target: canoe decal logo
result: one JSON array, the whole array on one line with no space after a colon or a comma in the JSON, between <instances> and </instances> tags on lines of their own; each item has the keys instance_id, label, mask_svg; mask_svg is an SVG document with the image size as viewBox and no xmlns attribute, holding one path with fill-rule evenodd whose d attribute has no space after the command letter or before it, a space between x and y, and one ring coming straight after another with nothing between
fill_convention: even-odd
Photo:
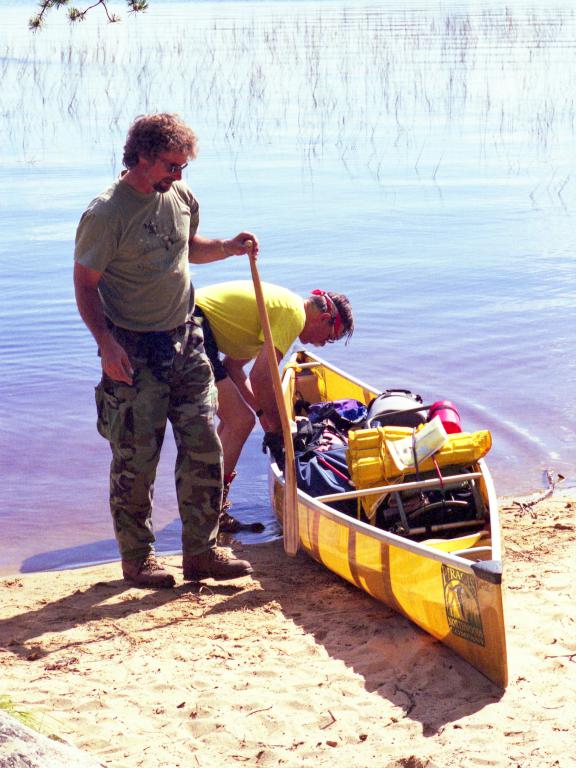
<instances>
[{"instance_id":1,"label":"canoe decal logo","mask_svg":"<svg viewBox=\"0 0 576 768\"><path fill-rule=\"evenodd\" d=\"M473 575L449 566L442 564L442 574L445 606L448 623L451 630L454 634L479 645L484 646L485 642L476 588L475 579Z\"/></svg>"}]
</instances>

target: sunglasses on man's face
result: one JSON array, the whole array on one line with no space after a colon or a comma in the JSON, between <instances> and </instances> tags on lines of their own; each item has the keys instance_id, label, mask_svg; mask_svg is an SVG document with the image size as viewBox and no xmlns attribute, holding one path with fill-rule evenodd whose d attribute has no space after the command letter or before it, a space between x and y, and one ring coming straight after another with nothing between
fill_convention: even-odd
<instances>
[{"instance_id":1,"label":"sunglasses on man's face","mask_svg":"<svg viewBox=\"0 0 576 768\"><path fill-rule=\"evenodd\" d=\"M161 158L158 158L162 163L168 172L172 175L177 174L175 173L180 173L188 166L188 162L181 165L180 164L172 163Z\"/></svg>"},{"instance_id":2,"label":"sunglasses on man's face","mask_svg":"<svg viewBox=\"0 0 576 768\"><path fill-rule=\"evenodd\" d=\"M326 343L334 343L340 340L341 336L336 336L336 331L335 327L336 323L336 316L332 316L329 321L330 329L330 333Z\"/></svg>"}]
</instances>

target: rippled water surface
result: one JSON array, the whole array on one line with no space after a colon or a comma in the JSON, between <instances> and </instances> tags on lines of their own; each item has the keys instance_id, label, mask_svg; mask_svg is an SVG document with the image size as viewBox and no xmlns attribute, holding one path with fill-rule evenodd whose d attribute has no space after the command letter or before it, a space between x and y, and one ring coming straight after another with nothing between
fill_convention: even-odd
<instances>
[{"instance_id":1,"label":"rippled water surface","mask_svg":"<svg viewBox=\"0 0 576 768\"><path fill-rule=\"evenodd\" d=\"M488 459L500 496L541 489L547 468L576 484L576 320L574 136L575 132L576 20L571 2L276 2L168 3L152 0L147 15L127 16L117 25L107 26L97 8L81 26L68 27L62 13L52 12L45 29L34 37L26 30L29 2L4 3L0 8L1 139L0 144L0 462L0 572L65 567L116 558L107 503L108 446L96 434L92 391L100 372L93 341L77 315L70 278L76 223L85 205L118 174L126 127L135 115L148 111L179 111L199 133L201 154L185 173L201 204L201 233L227 237L246 227L258 232L262 243L260 274L302 293L317 286L347 292L355 310L357 330L349 347L331 346L325 356L381 389L393 386L413 389L427 400L449 398L458 405L466 429L490 428L495 443ZM268 521L265 538L278 535L269 505L260 433L255 432L246 446L232 496L238 517ZM161 551L178 550L180 534L173 484L174 447L167 438L158 476L154 517ZM196 285L250 275L246 261L239 259L193 269Z\"/></svg>"}]
</instances>

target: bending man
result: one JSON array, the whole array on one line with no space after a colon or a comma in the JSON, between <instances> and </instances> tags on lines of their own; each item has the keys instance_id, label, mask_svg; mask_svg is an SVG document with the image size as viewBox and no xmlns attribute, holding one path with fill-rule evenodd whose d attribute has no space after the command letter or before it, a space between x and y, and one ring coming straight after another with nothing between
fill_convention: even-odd
<instances>
[{"instance_id":1,"label":"bending man","mask_svg":"<svg viewBox=\"0 0 576 768\"><path fill-rule=\"evenodd\" d=\"M281 434L281 426L264 346L264 339L253 287L251 281L235 281L207 286L197 290L195 314L202 319L206 351L213 367L218 391L218 432L223 445L224 459L224 493L220 525L220 531L235 531L244 526L229 514L230 505L228 494L242 448L258 417L265 432ZM278 362L282 359L297 337L304 344L320 346L352 336L354 327L352 311L348 299L342 294L315 290L305 299L282 287L265 283L263 289ZM243 368L251 360L255 360L249 374Z\"/></svg>"},{"instance_id":2,"label":"bending man","mask_svg":"<svg viewBox=\"0 0 576 768\"><path fill-rule=\"evenodd\" d=\"M198 234L199 206L190 189L181 181L184 169L196 155L196 135L176 114L155 114L137 118L129 130L122 159L127 170L107 190L94 199L81 218L76 239L74 278L77 304L81 316L97 342L103 370L102 379L96 390L99 432L109 441L112 452L110 475L110 505L125 579L140 586L173 587L175 578L155 559L152 519L153 484L168 419L172 424L178 452L175 473L179 512L181 518L184 579L196 580L208 577L225 580L251 573L250 563L235 558L216 546L222 495L222 451L215 425L216 392L210 364L204 352L202 330L191 314L194 298L188 263L206 263L246 253L245 240L257 241L253 234L245 231L228 240L205 239Z\"/></svg>"}]
</instances>

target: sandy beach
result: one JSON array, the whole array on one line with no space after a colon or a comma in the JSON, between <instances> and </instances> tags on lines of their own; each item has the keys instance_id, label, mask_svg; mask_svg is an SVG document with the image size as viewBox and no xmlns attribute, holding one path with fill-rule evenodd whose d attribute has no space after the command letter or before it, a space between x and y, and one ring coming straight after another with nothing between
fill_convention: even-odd
<instances>
[{"instance_id":1,"label":"sandy beach","mask_svg":"<svg viewBox=\"0 0 576 768\"><path fill-rule=\"evenodd\" d=\"M576 551L576 497L557 494L533 506L522 507L512 499L500 500L505 549L505 599L511 684L503 692L467 664L409 622L331 574L303 554L287 559L280 541L234 550L253 561L254 576L225 584L183 584L179 558L166 559L178 582L177 589L157 592L130 588L121 580L118 564L76 570L4 577L1 581L0 635L1 695L9 695L18 706L33 713L47 733L54 733L114 768L171 768L239 766L337 766L343 768L448 768L468 766L507 766L535 768L576 766L576 606L573 576Z\"/></svg>"}]
</instances>

